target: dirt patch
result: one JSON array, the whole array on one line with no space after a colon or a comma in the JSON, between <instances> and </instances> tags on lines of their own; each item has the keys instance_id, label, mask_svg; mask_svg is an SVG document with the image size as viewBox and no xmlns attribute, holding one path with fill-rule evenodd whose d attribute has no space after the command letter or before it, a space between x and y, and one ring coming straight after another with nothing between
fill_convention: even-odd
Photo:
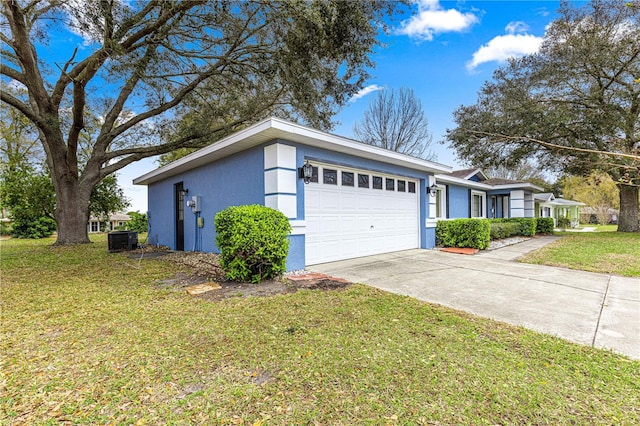
<instances>
[{"instance_id":1,"label":"dirt patch","mask_svg":"<svg viewBox=\"0 0 640 426\"><path fill-rule=\"evenodd\" d=\"M213 301L217 301L235 297L265 297L296 292L302 289L327 291L340 290L352 284L341 279L319 274L306 274L302 272L272 280L264 281L258 284L248 283L241 283L227 280L224 272L219 265L219 255L212 253L190 252L168 252L167 254L158 258L159 261L167 261L186 267L187 271L178 272L172 277L158 282L158 287L180 291L184 291L188 288L198 284L217 283L221 288L195 295L195 297Z\"/></svg>"}]
</instances>

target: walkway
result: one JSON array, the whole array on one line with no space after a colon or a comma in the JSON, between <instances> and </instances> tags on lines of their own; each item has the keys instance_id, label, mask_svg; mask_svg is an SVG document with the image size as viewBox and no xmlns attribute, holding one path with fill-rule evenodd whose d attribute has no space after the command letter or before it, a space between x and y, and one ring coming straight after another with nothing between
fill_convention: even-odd
<instances>
[{"instance_id":1,"label":"walkway","mask_svg":"<svg viewBox=\"0 0 640 426\"><path fill-rule=\"evenodd\" d=\"M394 293L411 296L424 301L435 303L561 337L571 341L601 348L607 348L640 360L640 279L631 278L544 266L519 263L512 261L523 254L555 241L559 237L539 237L514 245L472 256L459 255L432 250L412 250L311 266L311 270L366 284Z\"/></svg>"}]
</instances>

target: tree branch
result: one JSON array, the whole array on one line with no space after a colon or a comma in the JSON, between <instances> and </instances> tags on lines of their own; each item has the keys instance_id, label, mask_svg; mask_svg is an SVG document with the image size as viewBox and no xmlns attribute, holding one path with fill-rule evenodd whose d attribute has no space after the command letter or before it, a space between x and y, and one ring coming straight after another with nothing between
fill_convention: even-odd
<instances>
[{"instance_id":1,"label":"tree branch","mask_svg":"<svg viewBox=\"0 0 640 426\"><path fill-rule=\"evenodd\" d=\"M640 155L613 152L566 146L552 143L533 138L522 136L511 136L503 134L492 133L480 131L469 130L469 133L485 136L494 137L498 137L504 139L513 141L522 140L532 142L548 148L581 152L610 156L628 158L636 160L640 160Z\"/></svg>"}]
</instances>

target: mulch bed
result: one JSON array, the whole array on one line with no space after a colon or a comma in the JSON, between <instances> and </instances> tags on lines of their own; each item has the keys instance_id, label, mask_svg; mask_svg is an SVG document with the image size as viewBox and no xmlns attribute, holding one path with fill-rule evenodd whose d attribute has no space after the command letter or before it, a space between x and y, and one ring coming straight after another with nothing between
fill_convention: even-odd
<instances>
[{"instance_id":1,"label":"mulch bed","mask_svg":"<svg viewBox=\"0 0 640 426\"><path fill-rule=\"evenodd\" d=\"M186 291L193 286L211 283L212 287L217 288L193 296L207 300L217 301L234 297L265 297L296 292L302 289L327 291L343 289L353 284L343 279L329 276L324 274L301 272L286 275L278 279L265 281L258 284L250 283L241 283L227 280L223 271L219 265L219 255L214 253L192 252L174 252L164 248L151 249L147 248L133 251L129 257L137 259L156 259L175 263L185 268L170 278L158 282L157 287L179 291Z\"/></svg>"}]
</instances>

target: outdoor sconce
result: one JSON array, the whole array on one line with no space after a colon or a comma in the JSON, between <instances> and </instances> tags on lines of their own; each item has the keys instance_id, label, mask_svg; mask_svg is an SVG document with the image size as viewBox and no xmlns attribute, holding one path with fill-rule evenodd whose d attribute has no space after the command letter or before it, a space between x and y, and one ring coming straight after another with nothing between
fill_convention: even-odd
<instances>
[{"instance_id":1,"label":"outdoor sconce","mask_svg":"<svg viewBox=\"0 0 640 426\"><path fill-rule=\"evenodd\" d=\"M181 189L179 192L182 197L186 196L188 193L189 192L188 189Z\"/></svg>"},{"instance_id":2,"label":"outdoor sconce","mask_svg":"<svg viewBox=\"0 0 640 426\"><path fill-rule=\"evenodd\" d=\"M437 193L438 188L434 182L428 189L429 195L433 197L435 197Z\"/></svg>"},{"instance_id":3,"label":"outdoor sconce","mask_svg":"<svg viewBox=\"0 0 640 426\"><path fill-rule=\"evenodd\" d=\"M309 183L313 175L313 168L311 164L309 164L308 159L305 164L300 168L299 169L299 177L303 178L305 185Z\"/></svg>"}]
</instances>

